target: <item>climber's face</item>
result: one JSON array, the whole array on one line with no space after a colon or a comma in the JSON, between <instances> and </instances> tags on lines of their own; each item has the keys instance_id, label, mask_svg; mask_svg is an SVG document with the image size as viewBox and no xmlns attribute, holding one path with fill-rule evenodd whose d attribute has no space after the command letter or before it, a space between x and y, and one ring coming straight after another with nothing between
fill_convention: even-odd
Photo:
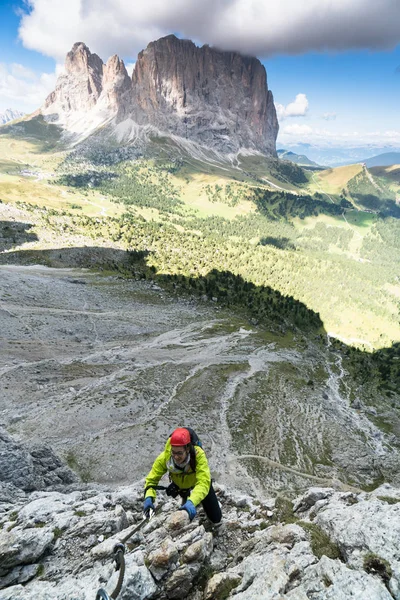
<instances>
[{"instance_id":1,"label":"climber's face","mask_svg":"<svg viewBox=\"0 0 400 600\"><path fill-rule=\"evenodd\" d=\"M184 463L186 461L188 454L188 448L185 446L171 446L171 452L174 462L179 465Z\"/></svg>"}]
</instances>

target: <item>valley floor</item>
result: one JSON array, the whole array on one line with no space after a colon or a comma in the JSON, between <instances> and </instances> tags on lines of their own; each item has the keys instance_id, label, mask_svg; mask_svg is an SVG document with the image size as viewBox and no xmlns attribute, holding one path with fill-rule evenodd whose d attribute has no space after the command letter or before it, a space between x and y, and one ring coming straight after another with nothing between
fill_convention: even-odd
<instances>
[{"instance_id":1,"label":"valley floor","mask_svg":"<svg viewBox=\"0 0 400 600\"><path fill-rule=\"evenodd\" d=\"M206 302L175 298L151 282L128 280L88 270L7 264L0 266L0 329L3 335L0 353L0 415L9 432L25 441L49 443L84 480L118 484L141 480L172 429L179 424L191 424L203 439L214 475L220 481L260 496L266 491L296 492L313 483L345 488L375 485L384 479L395 481L400 460L391 435L383 434L368 418L368 406L356 411L349 405L349 382L338 357L328 349L325 355L311 345L307 347L293 335L276 335L250 325L239 316Z\"/></svg>"}]
</instances>

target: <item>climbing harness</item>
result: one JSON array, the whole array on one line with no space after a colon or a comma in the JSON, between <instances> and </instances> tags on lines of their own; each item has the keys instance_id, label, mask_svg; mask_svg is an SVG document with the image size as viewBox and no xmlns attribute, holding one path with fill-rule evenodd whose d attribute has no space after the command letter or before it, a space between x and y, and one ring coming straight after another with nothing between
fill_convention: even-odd
<instances>
[{"instance_id":1,"label":"climbing harness","mask_svg":"<svg viewBox=\"0 0 400 600\"><path fill-rule=\"evenodd\" d=\"M161 490L165 491L167 496L174 498L176 498L179 494L182 498L186 498L191 494L192 488L183 489L178 487L179 486L172 481L168 486L156 485L150 485L145 488L144 495L150 489Z\"/></svg>"},{"instance_id":2,"label":"climbing harness","mask_svg":"<svg viewBox=\"0 0 400 600\"><path fill-rule=\"evenodd\" d=\"M119 571L119 577L115 589L110 595L102 587L98 591L95 600L115 600L119 594L121 590L125 573L125 544L129 538L133 535L148 521L153 517L155 513L154 509L149 508L149 517L144 517L142 521L137 525L114 546L113 553L113 559L115 562L115 572Z\"/></svg>"}]
</instances>

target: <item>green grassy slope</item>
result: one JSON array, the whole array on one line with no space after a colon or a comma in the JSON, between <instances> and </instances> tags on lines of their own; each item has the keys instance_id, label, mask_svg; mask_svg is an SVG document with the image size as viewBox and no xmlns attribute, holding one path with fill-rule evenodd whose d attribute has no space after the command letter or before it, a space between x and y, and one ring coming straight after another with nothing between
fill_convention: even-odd
<instances>
[{"instance_id":1,"label":"green grassy slope","mask_svg":"<svg viewBox=\"0 0 400 600\"><path fill-rule=\"evenodd\" d=\"M94 148L79 148L70 153L59 149L56 132L50 130L50 143L56 143L57 152L48 152L46 140L47 125L38 122L25 137L10 130L0 131L0 199L5 203L22 202L33 211L42 210L41 217L49 228L59 228L61 218L63 229L88 234L93 238L109 239L123 247L138 252L148 252L147 267L160 274L198 279L200 289L202 279L212 272L230 272L247 285L264 286L302 303L315 314L319 314L326 330L349 343L369 348L386 346L400 339L399 310L400 286L398 278L400 256L398 245L400 220L366 211L359 196L380 190L381 209L395 201L387 198L385 185L371 181L361 164L309 174L298 167L257 155L233 157L228 163L212 153L207 157L194 157L170 140L151 141L150 158L126 159L129 148L124 150L125 160L117 160L120 149L114 149L109 158L105 141ZM19 171L26 168L36 171L33 176L23 177ZM237 293L227 286L226 295Z\"/></svg>"}]
</instances>

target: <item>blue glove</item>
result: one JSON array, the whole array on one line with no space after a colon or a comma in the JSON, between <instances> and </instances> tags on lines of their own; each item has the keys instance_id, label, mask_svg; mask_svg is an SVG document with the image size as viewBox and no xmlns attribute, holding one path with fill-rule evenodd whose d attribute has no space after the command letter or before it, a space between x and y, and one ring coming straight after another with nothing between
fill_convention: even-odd
<instances>
[{"instance_id":1,"label":"blue glove","mask_svg":"<svg viewBox=\"0 0 400 600\"><path fill-rule=\"evenodd\" d=\"M186 503L181 506L179 510L186 510L189 516L190 521L192 521L195 517L197 513L196 509L194 505L191 500L187 500Z\"/></svg>"},{"instance_id":2,"label":"blue glove","mask_svg":"<svg viewBox=\"0 0 400 600\"><path fill-rule=\"evenodd\" d=\"M151 497L147 497L144 502L143 507L143 512L146 518L149 518L151 510L155 510L154 509L153 499Z\"/></svg>"}]
</instances>

